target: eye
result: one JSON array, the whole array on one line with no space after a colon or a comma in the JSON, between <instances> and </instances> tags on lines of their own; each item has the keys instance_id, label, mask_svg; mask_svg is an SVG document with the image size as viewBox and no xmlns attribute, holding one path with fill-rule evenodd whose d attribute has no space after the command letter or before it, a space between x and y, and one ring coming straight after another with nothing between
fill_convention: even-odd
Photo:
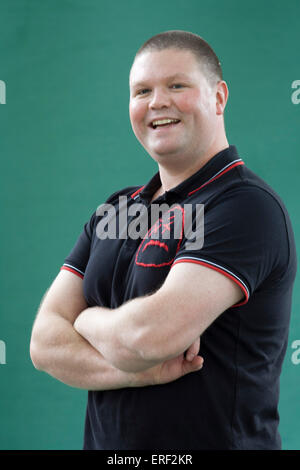
<instances>
[{"instance_id":1,"label":"eye","mask_svg":"<svg viewBox=\"0 0 300 470\"><path fill-rule=\"evenodd\" d=\"M177 85L177 83L172 85L171 84L171 88L175 88L176 89L184 87L184 85L178 83Z\"/></svg>"},{"instance_id":2,"label":"eye","mask_svg":"<svg viewBox=\"0 0 300 470\"><path fill-rule=\"evenodd\" d=\"M150 91L149 89L140 89L142 90L138 90L136 94L139 95L143 95Z\"/></svg>"}]
</instances>

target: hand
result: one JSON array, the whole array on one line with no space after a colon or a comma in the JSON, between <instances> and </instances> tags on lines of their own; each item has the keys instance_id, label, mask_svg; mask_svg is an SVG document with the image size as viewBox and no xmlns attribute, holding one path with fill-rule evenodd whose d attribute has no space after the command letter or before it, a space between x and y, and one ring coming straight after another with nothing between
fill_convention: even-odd
<instances>
[{"instance_id":1,"label":"hand","mask_svg":"<svg viewBox=\"0 0 300 470\"><path fill-rule=\"evenodd\" d=\"M164 362L144 371L138 372L135 375L135 379L131 386L142 386L162 384L171 382L191 372L197 371L201 369L204 361L202 357L198 355L200 347L200 337L187 349L186 354L183 353L177 357Z\"/></svg>"}]
</instances>

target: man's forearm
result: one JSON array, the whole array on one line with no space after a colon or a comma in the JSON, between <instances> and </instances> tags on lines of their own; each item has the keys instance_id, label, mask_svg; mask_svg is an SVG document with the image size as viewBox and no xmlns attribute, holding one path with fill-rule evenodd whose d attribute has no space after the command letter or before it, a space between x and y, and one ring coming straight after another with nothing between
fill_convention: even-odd
<instances>
[{"instance_id":1,"label":"man's forearm","mask_svg":"<svg viewBox=\"0 0 300 470\"><path fill-rule=\"evenodd\" d=\"M82 337L76 332L71 323L55 313L48 312L44 319L40 313L39 324L34 330L30 346L31 358L37 369L45 371L62 382L74 387L90 390L108 390L132 387L141 387L166 383L177 379L185 374L199 370L202 366L202 360L196 356L195 360L185 360L179 357L169 362L159 364L155 367L142 370L138 372L127 372L120 370L112 365ZM199 352L199 344L195 343L192 347L194 355Z\"/></svg>"},{"instance_id":2,"label":"man's forearm","mask_svg":"<svg viewBox=\"0 0 300 470\"><path fill-rule=\"evenodd\" d=\"M140 385L137 374L121 371L112 365L81 336L77 333L69 322L55 313L51 313L47 312L47 317L41 325L40 329L36 331L31 343L31 355L33 362L38 369L46 372L61 381L71 386L89 390L104 390L121 388Z\"/></svg>"},{"instance_id":3,"label":"man's forearm","mask_svg":"<svg viewBox=\"0 0 300 470\"><path fill-rule=\"evenodd\" d=\"M111 309L100 307L87 308L78 316L74 324L75 329L95 347L112 365L124 371L133 372L142 371L168 360L176 357L187 349L192 342L183 342L173 341L174 335L168 335L163 329L162 320L155 322L156 318L163 317L164 324L172 324L172 318L173 312L171 308L162 310L163 300L159 295L153 295L132 299L116 309ZM184 332L176 337L184 338ZM171 326L167 331L173 331ZM171 345L168 338L172 338Z\"/></svg>"},{"instance_id":4,"label":"man's forearm","mask_svg":"<svg viewBox=\"0 0 300 470\"><path fill-rule=\"evenodd\" d=\"M109 309L101 307L92 307L86 309L79 315L74 324L74 328L98 351L104 356L107 361L115 367L125 372L137 372L146 370L162 362L163 361L150 361L142 357L139 351L134 348L135 341L133 330L131 338L127 333L125 343L120 333L120 309Z\"/></svg>"}]
</instances>

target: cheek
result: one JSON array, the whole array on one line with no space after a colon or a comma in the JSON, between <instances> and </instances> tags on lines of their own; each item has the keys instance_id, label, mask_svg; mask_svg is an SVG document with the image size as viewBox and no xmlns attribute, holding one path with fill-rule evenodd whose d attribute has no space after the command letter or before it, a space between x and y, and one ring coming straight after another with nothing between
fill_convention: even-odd
<instances>
[{"instance_id":1,"label":"cheek","mask_svg":"<svg viewBox=\"0 0 300 470\"><path fill-rule=\"evenodd\" d=\"M183 113L188 114L192 114L196 112L199 108L200 102L200 95L198 91L196 90L190 90L189 93L185 93L181 95L178 96L177 102L177 106L180 110Z\"/></svg>"},{"instance_id":2,"label":"cheek","mask_svg":"<svg viewBox=\"0 0 300 470\"><path fill-rule=\"evenodd\" d=\"M129 113L131 122L133 128L135 128L140 125L143 121L145 116L145 107L146 106L141 103L130 103L129 109Z\"/></svg>"},{"instance_id":3,"label":"cheek","mask_svg":"<svg viewBox=\"0 0 300 470\"><path fill-rule=\"evenodd\" d=\"M213 102L212 97L199 92L196 90L183 97L180 106L181 111L191 118L195 125L201 125L202 128L209 126L211 121L213 117L214 110L213 106L214 106Z\"/></svg>"}]
</instances>

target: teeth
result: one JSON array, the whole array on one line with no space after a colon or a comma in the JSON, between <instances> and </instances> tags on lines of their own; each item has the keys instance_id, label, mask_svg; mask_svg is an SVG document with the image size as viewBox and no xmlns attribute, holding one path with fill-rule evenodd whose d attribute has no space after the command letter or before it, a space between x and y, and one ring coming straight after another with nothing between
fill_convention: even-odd
<instances>
[{"instance_id":1,"label":"teeth","mask_svg":"<svg viewBox=\"0 0 300 470\"><path fill-rule=\"evenodd\" d=\"M176 119L163 119L161 120L157 120L152 122L153 127L155 127L159 125L162 125L172 123L176 123L180 121Z\"/></svg>"}]
</instances>

